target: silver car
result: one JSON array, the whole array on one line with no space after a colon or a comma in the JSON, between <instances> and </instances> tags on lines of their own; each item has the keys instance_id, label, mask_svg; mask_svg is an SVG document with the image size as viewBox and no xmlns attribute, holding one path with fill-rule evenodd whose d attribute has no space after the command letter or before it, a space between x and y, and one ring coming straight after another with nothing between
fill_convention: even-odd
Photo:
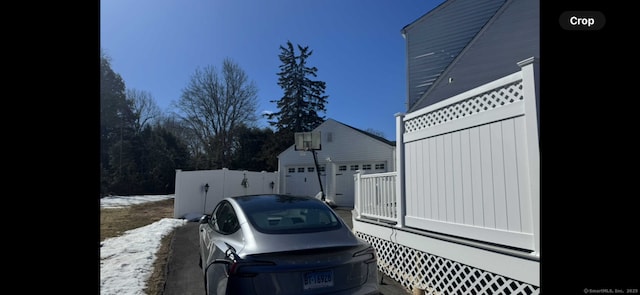
<instances>
[{"instance_id":1,"label":"silver car","mask_svg":"<svg viewBox=\"0 0 640 295\"><path fill-rule=\"evenodd\" d=\"M225 198L217 204L211 215L205 215L201 218L199 228L200 266L203 272L206 294L379 294L378 283L377 256L373 247L366 242L356 237L348 227L326 203L315 198L284 195L254 195Z\"/></svg>"}]
</instances>

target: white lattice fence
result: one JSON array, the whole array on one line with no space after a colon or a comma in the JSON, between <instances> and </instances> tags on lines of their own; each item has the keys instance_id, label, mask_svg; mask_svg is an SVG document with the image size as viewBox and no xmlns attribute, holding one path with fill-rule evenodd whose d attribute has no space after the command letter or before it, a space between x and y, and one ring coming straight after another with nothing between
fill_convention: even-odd
<instances>
[{"instance_id":1,"label":"white lattice fence","mask_svg":"<svg viewBox=\"0 0 640 295\"><path fill-rule=\"evenodd\" d=\"M410 291L414 286L426 291L426 294L488 294L504 295L527 294L539 294L539 287L525 283L450 260L369 235L357 232L358 236L372 244L378 253L378 266L381 271L400 283Z\"/></svg>"},{"instance_id":2,"label":"white lattice fence","mask_svg":"<svg viewBox=\"0 0 640 295\"><path fill-rule=\"evenodd\" d=\"M407 133L414 132L455 120L470 116L482 112L491 110L517 102L521 101L525 98L522 93L522 80L519 80L471 97L450 105L410 119L405 122L405 129Z\"/></svg>"}]
</instances>

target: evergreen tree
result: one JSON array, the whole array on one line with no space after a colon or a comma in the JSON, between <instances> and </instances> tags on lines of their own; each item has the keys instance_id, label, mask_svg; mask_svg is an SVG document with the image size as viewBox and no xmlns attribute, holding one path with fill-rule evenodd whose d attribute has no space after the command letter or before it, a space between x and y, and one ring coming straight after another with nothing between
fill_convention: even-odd
<instances>
[{"instance_id":1,"label":"evergreen tree","mask_svg":"<svg viewBox=\"0 0 640 295\"><path fill-rule=\"evenodd\" d=\"M299 53L297 56L293 44L288 40L286 47L280 45L280 51L279 58L282 63L279 67L280 68L278 84L284 91L284 95L278 100L270 101L276 103L279 111L266 115L270 121L270 125L275 127L277 132L282 135L290 137L286 142L293 142L293 132L307 132L312 130L324 122L325 118L319 114L326 111L325 106L328 96L324 95L326 87L325 82L312 80L308 77L317 77L317 68L307 66L307 59L312 55L313 51L306 46L297 45Z\"/></svg>"},{"instance_id":2,"label":"evergreen tree","mask_svg":"<svg viewBox=\"0 0 640 295\"><path fill-rule=\"evenodd\" d=\"M236 131L236 136L234 139L234 145L232 149L233 156L230 169L256 171L273 171L277 170L277 165L273 166L270 166L266 159L277 156L277 153L275 156L264 153L269 151L268 141L273 134L272 130L268 128L249 127L242 125Z\"/></svg>"},{"instance_id":3,"label":"evergreen tree","mask_svg":"<svg viewBox=\"0 0 640 295\"><path fill-rule=\"evenodd\" d=\"M108 194L126 195L147 194L165 194L172 193L175 188L175 170L188 168L189 158L189 152L186 145L181 139L159 124L150 123L160 119L161 114L149 92L127 89L121 76L111 69L110 58L101 51L100 84L101 88L100 97L100 161L101 175L100 192L101 196Z\"/></svg>"},{"instance_id":4,"label":"evergreen tree","mask_svg":"<svg viewBox=\"0 0 640 295\"><path fill-rule=\"evenodd\" d=\"M131 139L134 135L134 124L136 117L132 110L131 102L127 100L125 90L125 84L120 75L113 71L111 67L110 57L101 50L100 63L100 146L101 194L112 192L110 188L111 184L115 181L122 178L127 165L124 158L125 149L128 145L124 143Z\"/></svg>"}]
</instances>

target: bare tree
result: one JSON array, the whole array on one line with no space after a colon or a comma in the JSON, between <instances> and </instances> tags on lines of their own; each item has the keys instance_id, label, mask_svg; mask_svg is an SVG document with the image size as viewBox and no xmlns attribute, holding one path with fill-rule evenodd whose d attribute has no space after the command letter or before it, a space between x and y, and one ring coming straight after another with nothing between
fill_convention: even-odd
<instances>
[{"instance_id":1,"label":"bare tree","mask_svg":"<svg viewBox=\"0 0 640 295\"><path fill-rule=\"evenodd\" d=\"M126 93L127 99L131 101L133 107L133 111L137 120L135 123L136 131L139 132L143 130L147 124L151 124L155 121L159 120L161 115L160 109L153 99L152 95L149 92L135 89L127 89Z\"/></svg>"},{"instance_id":2,"label":"bare tree","mask_svg":"<svg viewBox=\"0 0 640 295\"><path fill-rule=\"evenodd\" d=\"M220 74L213 65L202 68L198 68L192 76L187 87L182 90L182 95L176 106L181 112L181 117L190 127L202 145L209 157L211 168L225 168L231 160L230 153L233 141L234 130L240 125L253 126L257 119L256 113L257 105L257 88L254 82L249 80L245 72L234 62L227 57L223 62Z\"/></svg>"}]
</instances>

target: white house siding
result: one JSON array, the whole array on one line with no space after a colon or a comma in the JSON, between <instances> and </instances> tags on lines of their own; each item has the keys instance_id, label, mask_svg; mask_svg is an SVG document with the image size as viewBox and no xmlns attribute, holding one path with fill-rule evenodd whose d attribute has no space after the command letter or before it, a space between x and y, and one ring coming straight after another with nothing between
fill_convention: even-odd
<instances>
[{"instance_id":1,"label":"white house siding","mask_svg":"<svg viewBox=\"0 0 640 295\"><path fill-rule=\"evenodd\" d=\"M482 28L503 4L506 0L477 0L473 1L446 1L424 16L401 30L406 41L408 96L408 102L409 111L416 110L434 101L422 101L422 99L432 88L437 86L438 81L445 72L450 63L462 52L466 49L469 42L478 35ZM460 92L482 84L469 85L465 82L461 83L458 79L463 77L454 76L455 83L449 84ZM488 72L486 63L482 63L483 68L479 71L473 72L465 71L464 75L473 75L480 74L486 77ZM506 74L502 73L494 78L483 81L490 81ZM494 50L502 55L504 51ZM442 96L440 100L447 98Z\"/></svg>"},{"instance_id":2,"label":"white house siding","mask_svg":"<svg viewBox=\"0 0 640 295\"><path fill-rule=\"evenodd\" d=\"M395 170L395 147L332 119L328 119L313 131L321 131L321 149L316 152L319 165L325 169L321 176L322 183L326 197L335 202L337 206L346 207L354 207L354 188L353 175L358 169L365 173L379 173ZM281 192L287 194L300 194L314 196L320 191L316 171L309 172L309 167L315 167L312 152L296 151L293 145L279 155L279 162L280 184ZM371 170L363 170L363 165L370 165ZM384 169L376 169L376 165L383 165ZM342 165L346 170L339 170ZM304 167L304 172L297 171ZM356 164L357 169L352 169ZM291 173L290 168L295 169Z\"/></svg>"},{"instance_id":3,"label":"white house siding","mask_svg":"<svg viewBox=\"0 0 640 295\"><path fill-rule=\"evenodd\" d=\"M536 0L477 0L475 1L448 1L404 29L408 57L407 61L409 84L409 113L520 70L516 62L533 56L540 57L540 3ZM477 26L485 23L486 17L494 15L487 27L481 29ZM445 52L452 55L441 54Z\"/></svg>"}]
</instances>

